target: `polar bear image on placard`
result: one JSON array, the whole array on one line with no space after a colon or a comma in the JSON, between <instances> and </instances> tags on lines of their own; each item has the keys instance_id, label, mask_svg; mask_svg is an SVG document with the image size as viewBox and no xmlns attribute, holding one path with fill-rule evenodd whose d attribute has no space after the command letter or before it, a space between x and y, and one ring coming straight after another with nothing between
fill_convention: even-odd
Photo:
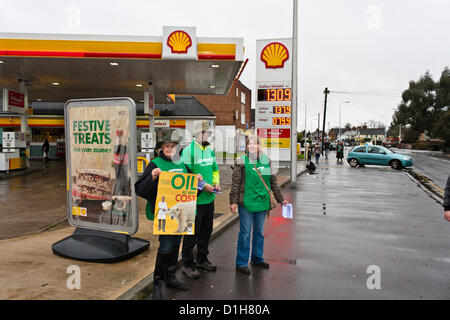
<instances>
[{"instance_id":1,"label":"polar bear image on placard","mask_svg":"<svg viewBox=\"0 0 450 320\"><path fill-rule=\"evenodd\" d=\"M193 225L195 221L196 202L194 200L190 202L180 202L175 205L169 209L170 218L176 220L178 224L178 229L173 233L182 233L186 232L189 234L193 234Z\"/></svg>"}]
</instances>

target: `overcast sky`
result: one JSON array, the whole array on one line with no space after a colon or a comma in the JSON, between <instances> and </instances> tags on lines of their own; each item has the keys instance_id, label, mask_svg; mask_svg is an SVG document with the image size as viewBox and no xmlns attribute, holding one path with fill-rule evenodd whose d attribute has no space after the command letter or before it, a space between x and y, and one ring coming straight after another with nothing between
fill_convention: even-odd
<instances>
[{"instance_id":1,"label":"overcast sky","mask_svg":"<svg viewBox=\"0 0 450 320\"><path fill-rule=\"evenodd\" d=\"M409 80L416 80L428 70L436 81L445 67L450 65L450 29L449 24L450 0L299 0L299 130L303 130L305 125L305 101L307 105L306 130L317 129L317 113L323 114L324 88L328 87L330 91L355 92L344 94L333 93L328 96L327 122L333 127L338 126L340 101L351 101L342 105L342 126L347 122L356 125L371 119L389 124L395 107L401 101L401 92L407 88ZM178 0L139 0L117 1L76 0L66 1L0 0L0 32L29 33L57 33L162 36L163 25L196 26L199 37L242 37L249 62L240 80L251 89L255 89L255 78L256 40L292 37L292 0L229 0L225 1L203 0L182 1ZM253 107L255 97L253 91Z\"/></svg>"}]
</instances>

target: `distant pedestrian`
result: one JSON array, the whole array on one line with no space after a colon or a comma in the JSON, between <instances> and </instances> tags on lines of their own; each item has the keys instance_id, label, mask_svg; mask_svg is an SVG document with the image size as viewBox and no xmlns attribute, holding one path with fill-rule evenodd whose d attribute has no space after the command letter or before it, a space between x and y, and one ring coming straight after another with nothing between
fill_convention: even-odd
<instances>
[{"instance_id":1,"label":"distant pedestrian","mask_svg":"<svg viewBox=\"0 0 450 320\"><path fill-rule=\"evenodd\" d=\"M446 184L444 198L444 216L446 220L450 222L450 176L449 174Z\"/></svg>"},{"instance_id":2,"label":"distant pedestrian","mask_svg":"<svg viewBox=\"0 0 450 320\"><path fill-rule=\"evenodd\" d=\"M307 151L307 162L309 163L311 160L313 152L313 149L312 144L307 143L307 147L306 145Z\"/></svg>"},{"instance_id":3,"label":"distant pedestrian","mask_svg":"<svg viewBox=\"0 0 450 320\"><path fill-rule=\"evenodd\" d=\"M342 161L344 157L344 146L342 141L339 141L337 145L337 149L336 154L337 161Z\"/></svg>"},{"instance_id":4,"label":"distant pedestrian","mask_svg":"<svg viewBox=\"0 0 450 320\"><path fill-rule=\"evenodd\" d=\"M325 159L328 160L328 155L330 147L330 143L327 139L324 143L324 147Z\"/></svg>"},{"instance_id":5,"label":"distant pedestrian","mask_svg":"<svg viewBox=\"0 0 450 320\"><path fill-rule=\"evenodd\" d=\"M246 150L244 155L236 160L236 164L233 170L231 191L229 195L230 203L230 210L234 213L239 212L240 228L237 245L236 270L247 275L251 273L248 267L249 259L251 257L251 264L267 269L270 265L263 260L263 251L264 241L263 230L266 214L270 208L270 197L268 189L273 191L277 202L284 205L288 204L281 193L276 176L271 173L271 161L266 155L262 153L259 138L255 135L250 135L246 137ZM252 250L250 257L250 240L252 233L252 225L253 227Z\"/></svg>"},{"instance_id":6,"label":"distant pedestrian","mask_svg":"<svg viewBox=\"0 0 450 320\"><path fill-rule=\"evenodd\" d=\"M49 143L48 139L45 139L45 140L42 147L43 157L43 159L44 163L48 163L49 159Z\"/></svg>"},{"instance_id":7,"label":"distant pedestrian","mask_svg":"<svg viewBox=\"0 0 450 320\"><path fill-rule=\"evenodd\" d=\"M315 147L314 145L314 150L315 160L316 164L319 163L319 159L321 154L321 149L319 143L316 142Z\"/></svg>"}]
</instances>

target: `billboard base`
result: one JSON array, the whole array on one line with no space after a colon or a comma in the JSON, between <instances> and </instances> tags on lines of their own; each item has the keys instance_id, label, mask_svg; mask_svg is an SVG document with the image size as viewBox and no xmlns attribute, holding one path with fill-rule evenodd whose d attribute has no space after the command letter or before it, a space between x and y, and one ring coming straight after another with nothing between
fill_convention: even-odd
<instances>
[{"instance_id":1,"label":"billboard base","mask_svg":"<svg viewBox=\"0 0 450 320\"><path fill-rule=\"evenodd\" d=\"M56 255L75 260L99 263L110 263L122 261L130 258L148 249L150 242L139 238L133 238L129 235L95 230L81 228L77 228L72 235L57 242L52 245L52 252Z\"/></svg>"}]
</instances>

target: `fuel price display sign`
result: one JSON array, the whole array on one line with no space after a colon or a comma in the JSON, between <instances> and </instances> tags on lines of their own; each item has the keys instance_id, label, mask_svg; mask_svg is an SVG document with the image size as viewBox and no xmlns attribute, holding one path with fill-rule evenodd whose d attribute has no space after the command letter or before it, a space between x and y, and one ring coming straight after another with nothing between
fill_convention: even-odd
<instances>
[{"instance_id":1,"label":"fuel price display sign","mask_svg":"<svg viewBox=\"0 0 450 320\"><path fill-rule=\"evenodd\" d=\"M257 56L256 79L257 96L255 109L255 125L264 150L273 161L286 162L290 161L290 141L292 86L292 62L290 58L290 54L292 46L292 39L287 39L257 40Z\"/></svg>"}]
</instances>

